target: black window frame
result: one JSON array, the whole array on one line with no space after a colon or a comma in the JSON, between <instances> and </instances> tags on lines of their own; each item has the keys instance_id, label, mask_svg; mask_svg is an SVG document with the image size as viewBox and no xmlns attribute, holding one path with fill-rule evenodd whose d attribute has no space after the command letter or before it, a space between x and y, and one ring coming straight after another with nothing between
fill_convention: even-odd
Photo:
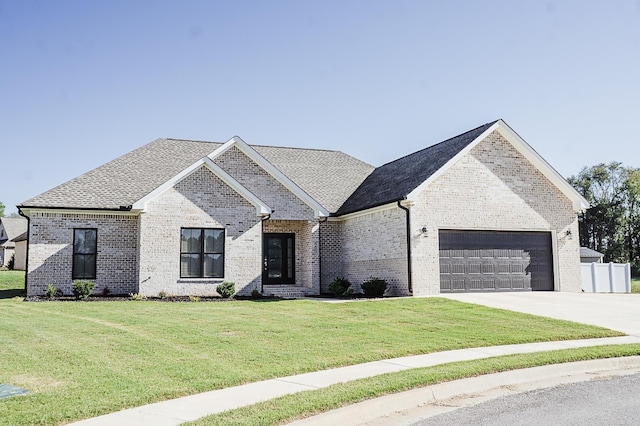
<instances>
[{"instance_id":1,"label":"black window frame","mask_svg":"<svg viewBox=\"0 0 640 426\"><path fill-rule=\"evenodd\" d=\"M72 256L72 280L95 280L97 277L97 257L98 237L98 228L74 228L73 231ZM84 252L80 253L76 252L76 236L78 231L95 231L95 244L93 252ZM93 256L93 275L88 275L84 274L80 275L77 267L77 263L76 259L81 257L85 258L89 256ZM83 271L86 271L86 268L82 268Z\"/></svg>"},{"instance_id":2,"label":"black window frame","mask_svg":"<svg viewBox=\"0 0 640 426\"><path fill-rule=\"evenodd\" d=\"M192 227L181 227L180 232L180 270L179 275L181 279L223 279L225 275L226 240L226 230L223 228L216 228L210 227L206 228ZM182 251L182 238L184 230L200 230L200 246L198 252ZM190 275L187 276L183 275L182 262L182 257L186 254L198 254L200 257L200 263L199 267L200 272L198 276ZM205 239L204 234L206 230L222 231L222 252L210 251L205 251ZM215 255L217 254L221 255L222 261L222 274L218 276L216 275L204 276L205 266L205 255Z\"/></svg>"}]
</instances>

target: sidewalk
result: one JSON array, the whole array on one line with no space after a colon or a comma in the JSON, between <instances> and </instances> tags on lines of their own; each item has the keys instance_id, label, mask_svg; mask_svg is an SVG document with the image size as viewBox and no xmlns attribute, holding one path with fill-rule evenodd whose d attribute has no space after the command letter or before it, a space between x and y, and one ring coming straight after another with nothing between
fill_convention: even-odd
<instances>
[{"instance_id":1,"label":"sidewalk","mask_svg":"<svg viewBox=\"0 0 640 426\"><path fill-rule=\"evenodd\" d=\"M129 409L74 423L74 425L91 426L124 425L152 425L163 426L176 425L212 414L257 403L300 391L320 389L335 384L368 377L422 367L428 367L451 362L473 360L503 355L520 354L574 348L616 344L640 343L640 337L632 336L606 338L535 343L486 347L455 350L379 361L268 380L217 390Z\"/></svg>"}]
</instances>

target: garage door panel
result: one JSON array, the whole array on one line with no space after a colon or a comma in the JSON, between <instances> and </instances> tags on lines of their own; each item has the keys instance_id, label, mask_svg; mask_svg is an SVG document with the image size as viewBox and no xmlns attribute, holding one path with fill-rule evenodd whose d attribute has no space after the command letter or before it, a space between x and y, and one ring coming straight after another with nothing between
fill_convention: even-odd
<instances>
[{"instance_id":1,"label":"garage door panel","mask_svg":"<svg viewBox=\"0 0 640 426\"><path fill-rule=\"evenodd\" d=\"M508 291L553 290L553 269L551 245L551 234L547 232L464 231L448 231L444 230L439 232L440 242L440 269L441 291Z\"/></svg>"}]
</instances>

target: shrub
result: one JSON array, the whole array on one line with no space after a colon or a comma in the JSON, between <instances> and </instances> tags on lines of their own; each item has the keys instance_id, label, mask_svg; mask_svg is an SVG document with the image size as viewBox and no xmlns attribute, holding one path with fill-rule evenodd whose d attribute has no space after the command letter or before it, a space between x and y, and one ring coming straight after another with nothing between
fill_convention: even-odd
<instances>
[{"instance_id":1,"label":"shrub","mask_svg":"<svg viewBox=\"0 0 640 426\"><path fill-rule=\"evenodd\" d=\"M106 297L107 296L111 293L110 292L109 288L105 286L102 291L102 295Z\"/></svg>"},{"instance_id":2,"label":"shrub","mask_svg":"<svg viewBox=\"0 0 640 426\"><path fill-rule=\"evenodd\" d=\"M15 259L14 255L12 255L7 264L7 268L10 270L14 270L15 263Z\"/></svg>"},{"instance_id":3,"label":"shrub","mask_svg":"<svg viewBox=\"0 0 640 426\"><path fill-rule=\"evenodd\" d=\"M137 293L130 293L129 295L131 299L131 300L138 301L142 301L147 299L148 298L144 295Z\"/></svg>"},{"instance_id":4,"label":"shrub","mask_svg":"<svg viewBox=\"0 0 640 426\"><path fill-rule=\"evenodd\" d=\"M160 299L164 299L168 298L168 293L165 291L160 291L159 293L159 297Z\"/></svg>"},{"instance_id":5,"label":"shrub","mask_svg":"<svg viewBox=\"0 0 640 426\"><path fill-rule=\"evenodd\" d=\"M221 284L216 287L216 290L220 295L223 299L230 298L235 292L235 282L223 281Z\"/></svg>"},{"instance_id":6,"label":"shrub","mask_svg":"<svg viewBox=\"0 0 640 426\"><path fill-rule=\"evenodd\" d=\"M200 302L200 297L198 296L192 295L187 296L189 297L189 301L192 302Z\"/></svg>"},{"instance_id":7,"label":"shrub","mask_svg":"<svg viewBox=\"0 0 640 426\"><path fill-rule=\"evenodd\" d=\"M75 280L72 284L72 288L74 296L79 300L87 298L91 293L95 287L95 283L91 281L83 280Z\"/></svg>"},{"instance_id":8,"label":"shrub","mask_svg":"<svg viewBox=\"0 0 640 426\"><path fill-rule=\"evenodd\" d=\"M47 287L46 291L46 295L50 298L51 298L55 297L57 293L57 289L52 284L48 284Z\"/></svg>"},{"instance_id":9,"label":"shrub","mask_svg":"<svg viewBox=\"0 0 640 426\"><path fill-rule=\"evenodd\" d=\"M344 296L348 295L351 284L346 278L337 277L328 285L328 292L337 296Z\"/></svg>"},{"instance_id":10,"label":"shrub","mask_svg":"<svg viewBox=\"0 0 640 426\"><path fill-rule=\"evenodd\" d=\"M255 299L258 299L262 297L262 296L261 292L256 288L258 287L254 287L254 288L251 293L251 297Z\"/></svg>"},{"instance_id":11,"label":"shrub","mask_svg":"<svg viewBox=\"0 0 640 426\"><path fill-rule=\"evenodd\" d=\"M365 296L368 297L383 297L384 294L387 288L387 284L386 280L375 277L371 277L366 281L361 284L361 287Z\"/></svg>"}]
</instances>

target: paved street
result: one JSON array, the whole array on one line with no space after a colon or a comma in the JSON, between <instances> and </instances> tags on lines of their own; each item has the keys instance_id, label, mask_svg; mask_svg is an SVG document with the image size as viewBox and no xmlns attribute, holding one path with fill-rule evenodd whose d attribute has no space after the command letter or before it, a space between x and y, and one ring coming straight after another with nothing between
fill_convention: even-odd
<instances>
[{"instance_id":1,"label":"paved street","mask_svg":"<svg viewBox=\"0 0 640 426\"><path fill-rule=\"evenodd\" d=\"M640 392L640 374L576 383L522 393L504 397L470 407L463 408L416 422L412 426L501 426L578 425L582 426L611 425L640 425L640 403L638 399Z\"/></svg>"}]
</instances>

